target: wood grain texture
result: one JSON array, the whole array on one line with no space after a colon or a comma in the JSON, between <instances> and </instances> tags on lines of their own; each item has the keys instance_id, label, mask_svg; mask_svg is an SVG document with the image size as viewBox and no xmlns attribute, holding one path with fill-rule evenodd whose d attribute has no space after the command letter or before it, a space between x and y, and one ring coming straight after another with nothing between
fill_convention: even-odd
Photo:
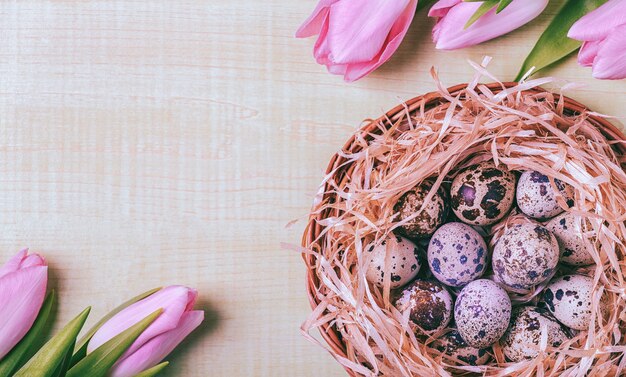
<instances>
[{"instance_id":1,"label":"wood grain texture","mask_svg":"<svg viewBox=\"0 0 626 377\"><path fill-rule=\"evenodd\" d=\"M465 59L480 60L485 53L493 56L492 73L510 80L561 1L555 1L537 21L503 38L455 53L435 51L429 37L433 22L420 13L396 56L368 78L349 85L314 63L310 52L314 40L295 40L294 31L315 5L314 0L164 1L32 1L0 1L0 257L2 261L24 246L45 254L52 268L51 285L60 292L57 326L88 305L94 305L89 324L124 300L154 286L178 283L199 288L202 307L207 310L207 324L169 358L172 362L165 376L343 376L343 371L325 351L303 340L298 327L310 311L304 289L304 268L299 255L282 249L280 242L298 243L304 223L285 229L288 221L305 215L329 159L365 117L374 117L402 100L435 89L427 71L435 64L447 85L467 81L473 73ZM604 82L590 79L590 70L578 67L573 59L545 73L588 85L568 94L600 112L626 119L626 81Z\"/></svg>"}]
</instances>

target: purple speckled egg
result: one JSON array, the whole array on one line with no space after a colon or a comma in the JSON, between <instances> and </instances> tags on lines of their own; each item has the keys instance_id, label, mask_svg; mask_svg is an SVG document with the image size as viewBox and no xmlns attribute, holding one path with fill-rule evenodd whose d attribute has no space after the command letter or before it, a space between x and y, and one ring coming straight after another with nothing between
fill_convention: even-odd
<instances>
[{"instance_id":1,"label":"purple speckled egg","mask_svg":"<svg viewBox=\"0 0 626 377\"><path fill-rule=\"evenodd\" d=\"M547 286L543 294L543 302L547 308L554 316L559 321L566 326L576 330L587 330L591 321L592 311L592 300L594 284L592 278L584 275L575 274L573 275L566 275L556 279ZM605 300L601 300L601 310L605 311L607 303Z\"/></svg>"},{"instance_id":2,"label":"purple speckled egg","mask_svg":"<svg viewBox=\"0 0 626 377\"><path fill-rule=\"evenodd\" d=\"M452 222L441 226L435 233L431 239L428 248L427 255L429 266L434 276L444 284L455 287L460 287L481 276L484 272L487 261L487 247L484 240L478 232L468 225L458 222Z\"/></svg>"},{"instance_id":3,"label":"purple speckled egg","mask_svg":"<svg viewBox=\"0 0 626 377\"><path fill-rule=\"evenodd\" d=\"M428 237L433 234L438 227L443 223L447 216L449 211L448 201L449 202L447 191L441 186L437 191L423 208L424 202L432 187L432 182L426 181L407 192L400 198L394 207L395 212L398 212L399 216L398 221L401 221L419 213L416 217L406 223L398 228L398 233L407 237L414 239Z\"/></svg>"},{"instance_id":4,"label":"purple speckled egg","mask_svg":"<svg viewBox=\"0 0 626 377\"><path fill-rule=\"evenodd\" d=\"M546 309L535 307L528 306L515 308L512 313L511 323L501 341L503 352L507 359L514 362L535 358L539 356L542 332L542 328L546 328L547 340L547 345L551 347L557 347L568 339L567 331L562 325L558 323Z\"/></svg>"},{"instance_id":5,"label":"purple speckled egg","mask_svg":"<svg viewBox=\"0 0 626 377\"><path fill-rule=\"evenodd\" d=\"M554 234L559 244L561 255L561 262L571 265L579 266L593 264L594 260L590 252L592 245L584 239L583 220L582 218L571 213L566 212L552 219L546 224L546 228Z\"/></svg>"},{"instance_id":6,"label":"purple speckled egg","mask_svg":"<svg viewBox=\"0 0 626 377\"><path fill-rule=\"evenodd\" d=\"M493 252L492 265L496 279L507 287L520 290L529 289L551 277L559 261L559 247L555 236L543 226L527 223L512 226L498 239Z\"/></svg>"},{"instance_id":7,"label":"purple speckled egg","mask_svg":"<svg viewBox=\"0 0 626 377\"><path fill-rule=\"evenodd\" d=\"M467 224L483 226L493 224L503 218L510 210L514 202L516 178L514 174L503 167L496 167L492 161L489 161L470 166L461 171L454 179L451 186L451 208L459 219Z\"/></svg>"},{"instance_id":8,"label":"purple speckled egg","mask_svg":"<svg viewBox=\"0 0 626 377\"><path fill-rule=\"evenodd\" d=\"M472 347L485 348L496 342L505 332L508 327L512 308L510 299L505 290L492 280L480 279L471 282L462 289L455 303L454 316L459 333L465 342Z\"/></svg>"},{"instance_id":9,"label":"purple speckled egg","mask_svg":"<svg viewBox=\"0 0 626 377\"><path fill-rule=\"evenodd\" d=\"M542 221L553 217L565 211L559 204L556 199L557 195L547 176L535 171L525 171L520 177L517 188L517 204L520 210L528 216ZM568 185L557 179L554 179L555 186L567 202L569 206L573 205L573 201L574 195L572 186Z\"/></svg>"},{"instance_id":10,"label":"purple speckled egg","mask_svg":"<svg viewBox=\"0 0 626 377\"><path fill-rule=\"evenodd\" d=\"M368 258L368 263L366 273L366 279L371 283L381 287L383 286L385 274L389 274L391 288L397 288L404 285L416 277L420 269L419 254L419 247L409 240L399 236L387 239L376 245L372 244L368 245L365 249L364 257Z\"/></svg>"},{"instance_id":11,"label":"purple speckled egg","mask_svg":"<svg viewBox=\"0 0 626 377\"><path fill-rule=\"evenodd\" d=\"M452 316L453 300L450 294L443 285L436 281L416 280L403 289L395 303L396 308L401 312L409 311L409 319L415 327L416 334L423 332L427 334L431 334L443 329L447 326Z\"/></svg>"},{"instance_id":12,"label":"purple speckled egg","mask_svg":"<svg viewBox=\"0 0 626 377\"><path fill-rule=\"evenodd\" d=\"M480 365L484 365L492 358L489 352L489 348L477 348L469 346L463 339L457 329L454 329L434 341L431 345L433 348L445 354L454 360L452 360L452 365L462 365L466 364L474 366Z\"/></svg>"}]
</instances>

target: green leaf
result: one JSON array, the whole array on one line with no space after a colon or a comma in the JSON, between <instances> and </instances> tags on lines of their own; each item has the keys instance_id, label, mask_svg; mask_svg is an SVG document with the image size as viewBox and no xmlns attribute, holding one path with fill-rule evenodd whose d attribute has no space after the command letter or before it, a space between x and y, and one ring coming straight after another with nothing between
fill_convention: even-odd
<instances>
[{"instance_id":1,"label":"green leaf","mask_svg":"<svg viewBox=\"0 0 626 377\"><path fill-rule=\"evenodd\" d=\"M503 10L509 5L511 4L513 0L501 0L496 11L497 14L501 12Z\"/></svg>"},{"instance_id":2,"label":"green leaf","mask_svg":"<svg viewBox=\"0 0 626 377\"><path fill-rule=\"evenodd\" d=\"M416 13L421 11L422 9L427 8L428 8L436 2L438 0L419 0L418 3Z\"/></svg>"},{"instance_id":3,"label":"green leaf","mask_svg":"<svg viewBox=\"0 0 626 377\"><path fill-rule=\"evenodd\" d=\"M96 323L80 340L71 361L70 367L76 365L80 360L86 356L88 343L98 330L115 315L124 309L133 304L153 294L162 289L162 287L158 287L143 293L130 299L114 309Z\"/></svg>"},{"instance_id":4,"label":"green leaf","mask_svg":"<svg viewBox=\"0 0 626 377\"><path fill-rule=\"evenodd\" d=\"M492 9L498 4L500 0L485 0L472 16L467 22L464 27L466 29L468 28L481 17Z\"/></svg>"},{"instance_id":5,"label":"green leaf","mask_svg":"<svg viewBox=\"0 0 626 377\"><path fill-rule=\"evenodd\" d=\"M568 38L567 34L572 25L584 15L605 3L608 0L567 0L548 27L540 37L536 44L524 62L515 80L519 81L532 67L536 67L534 73L560 60L580 48L581 42Z\"/></svg>"},{"instance_id":6,"label":"green leaf","mask_svg":"<svg viewBox=\"0 0 626 377\"><path fill-rule=\"evenodd\" d=\"M12 376L15 371L26 361L25 359L39 340L51 313L55 298L55 294L52 290L47 296L40 310L36 319L31 328L18 344L0 361L0 377L7 377Z\"/></svg>"},{"instance_id":7,"label":"green leaf","mask_svg":"<svg viewBox=\"0 0 626 377\"><path fill-rule=\"evenodd\" d=\"M68 370L70 366L70 363L74 348L75 344L75 342L73 342L71 346L68 349L64 357L62 362L57 368L53 375L55 377L65 377Z\"/></svg>"},{"instance_id":8,"label":"green leaf","mask_svg":"<svg viewBox=\"0 0 626 377\"><path fill-rule=\"evenodd\" d=\"M88 316L91 308L88 307L62 329L39 350L14 376L17 377L52 377L60 364L61 365L68 351L71 352L76 339Z\"/></svg>"},{"instance_id":9,"label":"green leaf","mask_svg":"<svg viewBox=\"0 0 626 377\"><path fill-rule=\"evenodd\" d=\"M105 377L111 368L131 345L156 318L163 312L161 308L145 318L141 321L112 338L89 354L68 371L67 377L80 377L84 376L95 377Z\"/></svg>"},{"instance_id":10,"label":"green leaf","mask_svg":"<svg viewBox=\"0 0 626 377\"><path fill-rule=\"evenodd\" d=\"M160 373L163 369L169 365L169 362L166 361L156 366L142 372L136 375L135 377L153 377Z\"/></svg>"}]
</instances>

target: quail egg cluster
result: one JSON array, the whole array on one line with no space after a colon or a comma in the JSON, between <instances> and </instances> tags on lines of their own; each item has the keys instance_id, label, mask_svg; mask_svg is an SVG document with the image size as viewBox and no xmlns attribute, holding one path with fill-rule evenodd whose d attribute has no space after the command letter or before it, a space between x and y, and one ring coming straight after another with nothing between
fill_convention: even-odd
<instances>
[{"instance_id":1,"label":"quail egg cluster","mask_svg":"<svg viewBox=\"0 0 626 377\"><path fill-rule=\"evenodd\" d=\"M366 280L379 287L391 286L393 305L403 316L418 337L431 338L430 347L440 352L447 365L484 365L492 359L492 346L499 342L506 360L516 362L537 357L541 352L558 347L578 331L588 331L592 318L592 302L598 283L578 270L595 262L599 257L593 246L594 240L589 222L569 210L574 204L574 189L569 184L535 171L510 171L503 165L488 161L466 167L445 180L435 191L433 181L426 181L402 194L394 205L394 235L365 247ZM512 303L510 296L538 291L531 300L523 304ZM506 221L511 214L525 216L527 221ZM601 300L601 307L606 308L605 302Z\"/></svg>"}]
</instances>

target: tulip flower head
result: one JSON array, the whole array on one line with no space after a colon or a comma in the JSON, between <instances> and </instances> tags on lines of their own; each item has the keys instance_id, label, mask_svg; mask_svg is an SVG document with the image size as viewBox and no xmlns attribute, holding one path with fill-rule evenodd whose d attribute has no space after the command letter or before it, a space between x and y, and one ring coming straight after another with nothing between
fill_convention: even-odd
<instances>
[{"instance_id":1,"label":"tulip flower head","mask_svg":"<svg viewBox=\"0 0 626 377\"><path fill-rule=\"evenodd\" d=\"M621 79L626 78L626 0L611 0L583 17L572 26L567 37L584 42L578 56L579 65L592 67L592 77L600 79Z\"/></svg>"},{"instance_id":2,"label":"tulip flower head","mask_svg":"<svg viewBox=\"0 0 626 377\"><path fill-rule=\"evenodd\" d=\"M545 8L550 0L514 0L498 14L495 6L466 29L466 25L482 4L482 2L465 2L461 0L440 0L429 10L429 16L439 18L433 30L433 39L437 49L448 50L458 49L475 45L508 33L522 26L537 17Z\"/></svg>"},{"instance_id":3,"label":"tulip flower head","mask_svg":"<svg viewBox=\"0 0 626 377\"><path fill-rule=\"evenodd\" d=\"M198 295L195 290L182 286L169 286L135 303L116 314L101 327L97 331L89 342L87 350L91 352L125 330L136 324L150 314L160 309L164 310L161 314L137 339L112 368L110 375L114 377L131 377L158 364L189 334L200 325L204 318L204 312L200 310L192 310Z\"/></svg>"},{"instance_id":4,"label":"tulip flower head","mask_svg":"<svg viewBox=\"0 0 626 377\"><path fill-rule=\"evenodd\" d=\"M302 38L319 35L314 48L314 55L318 63L325 65L330 73L342 75L346 81L354 81L368 74L386 62L398 48L404 37L413 19L417 5L417 0L320 0L312 15L305 21L297 32L296 37Z\"/></svg>"},{"instance_id":5,"label":"tulip flower head","mask_svg":"<svg viewBox=\"0 0 626 377\"><path fill-rule=\"evenodd\" d=\"M27 334L36 319L43 303L46 294L48 271L44 258L37 254L28 254L28 249L21 251L0 268L0 360Z\"/></svg>"}]
</instances>

